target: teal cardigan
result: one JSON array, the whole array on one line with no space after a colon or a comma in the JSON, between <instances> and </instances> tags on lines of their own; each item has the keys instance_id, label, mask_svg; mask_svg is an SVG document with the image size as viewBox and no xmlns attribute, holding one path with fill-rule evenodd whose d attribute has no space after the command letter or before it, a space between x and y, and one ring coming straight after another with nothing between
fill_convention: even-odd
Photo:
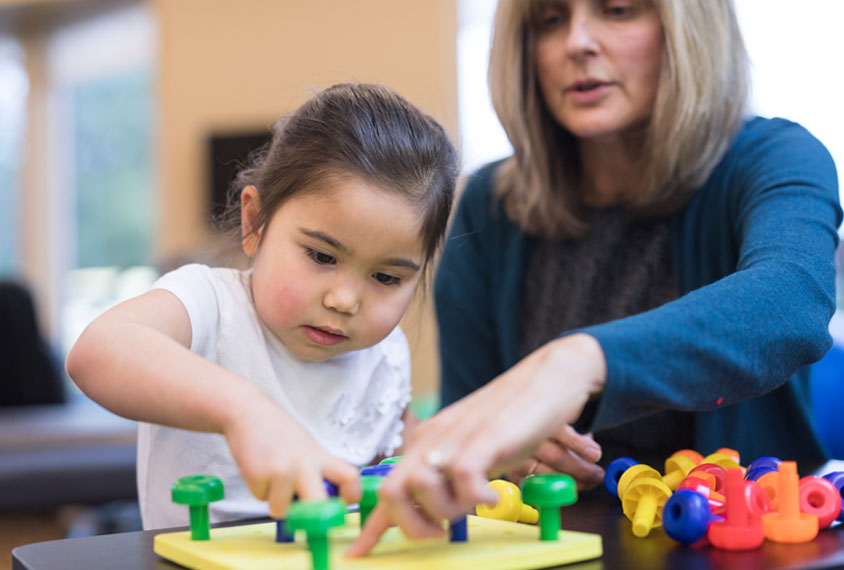
<instances>
[{"instance_id":1,"label":"teal cardigan","mask_svg":"<svg viewBox=\"0 0 844 570\"><path fill-rule=\"evenodd\" d=\"M723 446L737 449L747 461L766 454L818 466L828 456L812 428L808 365L820 359L831 346L828 324L835 308L835 258L841 214L835 165L823 145L799 125L780 119L748 119L707 181L670 220L672 265L681 297L662 306L637 315L582 329L600 342L607 360L607 381L590 432L611 427L661 409L696 411L696 448L705 455ZM440 332L442 405L448 405L485 384L519 361L520 301L523 273L534 241L504 215L493 191L493 175L499 163L490 164L470 177L455 214L435 280L435 301Z\"/></svg>"}]
</instances>

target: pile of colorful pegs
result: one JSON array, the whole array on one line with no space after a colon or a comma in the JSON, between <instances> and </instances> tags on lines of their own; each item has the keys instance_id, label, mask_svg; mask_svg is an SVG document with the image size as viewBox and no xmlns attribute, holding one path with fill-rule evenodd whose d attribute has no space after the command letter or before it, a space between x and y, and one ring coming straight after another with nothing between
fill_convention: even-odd
<instances>
[{"instance_id":1,"label":"pile of colorful pegs","mask_svg":"<svg viewBox=\"0 0 844 570\"><path fill-rule=\"evenodd\" d=\"M621 500L624 514L631 520L633 535L646 538L654 527L662 526L669 537L687 545L707 540L713 547L730 550L749 550L761 546L765 540L789 543L809 542L815 538L819 530L829 527L836 520L844 521L842 510L842 494L844 490L844 472L830 472L821 477L808 475L799 479L796 462L766 456L755 459L746 467L741 466L739 453L725 447L705 457L693 450L679 450L667 459L663 473L627 457L618 458L608 465L605 478L605 489Z\"/></svg>"}]
</instances>

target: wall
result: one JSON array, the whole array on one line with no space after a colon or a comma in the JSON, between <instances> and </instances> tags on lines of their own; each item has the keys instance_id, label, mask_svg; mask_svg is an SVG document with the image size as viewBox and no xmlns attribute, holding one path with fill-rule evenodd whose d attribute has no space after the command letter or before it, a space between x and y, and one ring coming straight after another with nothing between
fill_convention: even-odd
<instances>
[{"instance_id":1,"label":"wall","mask_svg":"<svg viewBox=\"0 0 844 570\"><path fill-rule=\"evenodd\" d=\"M159 119L160 237L157 248L161 257L182 257L207 247L212 237L205 225L205 137L211 132L268 126L283 113L300 105L313 89L348 80L385 83L441 121L456 140L457 126L456 48L457 17L455 0L398 1L394 0L242 0L235 2L220 0L155 0L153 4L159 27ZM434 327L429 308L415 308L402 323L414 354L413 375L417 394L435 390L438 365L434 348Z\"/></svg>"}]
</instances>

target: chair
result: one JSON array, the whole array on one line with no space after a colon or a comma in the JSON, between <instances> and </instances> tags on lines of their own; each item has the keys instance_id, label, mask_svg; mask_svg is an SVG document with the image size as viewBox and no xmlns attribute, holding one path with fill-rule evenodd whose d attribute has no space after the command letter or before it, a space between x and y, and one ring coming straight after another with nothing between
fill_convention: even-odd
<instances>
[{"instance_id":1,"label":"chair","mask_svg":"<svg viewBox=\"0 0 844 570\"><path fill-rule=\"evenodd\" d=\"M29 290L17 283L0 280L0 407L13 406L25 406L63 403L66 398L60 364L39 333L34 304Z\"/></svg>"}]
</instances>

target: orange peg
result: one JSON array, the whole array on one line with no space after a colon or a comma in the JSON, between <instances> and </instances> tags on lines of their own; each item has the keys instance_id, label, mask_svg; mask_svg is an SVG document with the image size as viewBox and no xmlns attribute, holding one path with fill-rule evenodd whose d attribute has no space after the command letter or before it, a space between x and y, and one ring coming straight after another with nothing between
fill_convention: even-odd
<instances>
[{"instance_id":1,"label":"orange peg","mask_svg":"<svg viewBox=\"0 0 844 570\"><path fill-rule=\"evenodd\" d=\"M779 471L771 471L759 477L756 482L765 492L768 496L772 511L778 511L778 487Z\"/></svg>"},{"instance_id":2,"label":"orange peg","mask_svg":"<svg viewBox=\"0 0 844 570\"><path fill-rule=\"evenodd\" d=\"M696 465L701 463L703 459L703 455L695 450L691 449L682 449L673 453L672 456L681 455L688 457L694 461Z\"/></svg>"},{"instance_id":3,"label":"orange peg","mask_svg":"<svg viewBox=\"0 0 844 570\"><path fill-rule=\"evenodd\" d=\"M796 461L782 461L778 467L777 489L778 511L764 514L762 518L765 536L772 541L788 543L800 543L812 541L817 535L819 527L817 515L800 512L799 495L799 487Z\"/></svg>"},{"instance_id":4,"label":"orange peg","mask_svg":"<svg viewBox=\"0 0 844 570\"><path fill-rule=\"evenodd\" d=\"M731 458L738 464L740 464L740 455L738 451L727 447L723 447L716 450L716 454L726 455L726 456Z\"/></svg>"}]
</instances>

